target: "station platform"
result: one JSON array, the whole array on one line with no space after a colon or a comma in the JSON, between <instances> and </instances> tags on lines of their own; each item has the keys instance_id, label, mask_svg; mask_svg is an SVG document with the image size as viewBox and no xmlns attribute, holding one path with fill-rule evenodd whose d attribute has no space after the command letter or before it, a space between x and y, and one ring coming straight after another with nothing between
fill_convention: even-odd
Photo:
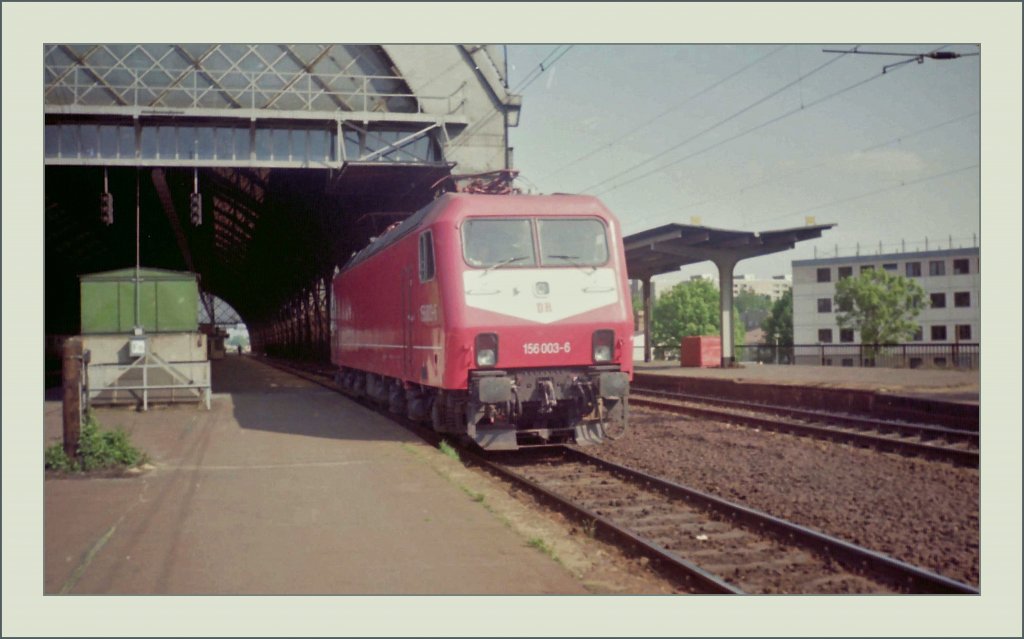
<instances>
[{"instance_id":1,"label":"station platform","mask_svg":"<svg viewBox=\"0 0 1024 639\"><path fill-rule=\"evenodd\" d=\"M728 398L798 405L810 408L841 410L899 418L929 417L939 422L977 421L980 395L980 371L974 370L868 368L797 365L768 365L744 363L734 368L711 368L681 367L678 361L635 362L635 385Z\"/></svg>"},{"instance_id":2,"label":"station platform","mask_svg":"<svg viewBox=\"0 0 1024 639\"><path fill-rule=\"evenodd\" d=\"M331 391L275 369L249 356L231 356L214 362L212 409L194 404L151 406L146 413L128 408L95 408L103 428L123 428L152 459L152 468L134 477L48 478L44 484L44 589L49 594L587 594L589 590L563 565L533 547L472 490L451 478L464 467L391 421ZM44 416L47 444L61 441L61 402L46 401Z\"/></svg>"}]
</instances>

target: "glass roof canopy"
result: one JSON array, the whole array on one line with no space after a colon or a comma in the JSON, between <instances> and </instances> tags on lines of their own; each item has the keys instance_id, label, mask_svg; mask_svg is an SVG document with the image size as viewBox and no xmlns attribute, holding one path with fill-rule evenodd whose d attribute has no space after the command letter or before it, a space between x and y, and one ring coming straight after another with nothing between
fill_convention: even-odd
<instances>
[{"instance_id":1,"label":"glass roof canopy","mask_svg":"<svg viewBox=\"0 0 1024 639\"><path fill-rule=\"evenodd\" d=\"M466 126L464 95L431 96L414 94L380 47L362 45L120 44L72 45L46 45L44 55L45 164L52 165L339 168L347 161L430 164L442 162L441 144Z\"/></svg>"}]
</instances>

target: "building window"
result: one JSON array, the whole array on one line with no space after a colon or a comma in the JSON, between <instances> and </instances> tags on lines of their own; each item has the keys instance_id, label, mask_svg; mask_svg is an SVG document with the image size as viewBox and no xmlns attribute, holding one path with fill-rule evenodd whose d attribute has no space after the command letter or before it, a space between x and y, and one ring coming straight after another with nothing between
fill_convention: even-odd
<instances>
[{"instance_id":1,"label":"building window","mask_svg":"<svg viewBox=\"0 0 1024 639\"><path fill-rule=\"evenodd\" d=\"M818 341L821 343L832 343L832 329L818 329Z\"/></svg>"},{"instance_id":2,"label":"building window","mask_svg":"<svg viewBox=\"0 0 1024 639\"><path fill-rule=\"evenodd\" d=\"M969 266L969 259L963 258L965 259L953 259L953 274L958 275L969 274L970 271Z\"/></svg>"},{"instance_id":3,"label":"building window","mask_svg":"<svg viewBox=\"0 0 1024 639\"><path fill-rule=\"evenodd\" d=\"M850 343L854 341L854 329L840 329L839 336L841 342Z\"/></svg>"},{"instance_id":4,"label":"building window","mask_svg":"<svg viewBox=\"0 0 1024 639\"><path fill-rule=\"evenodd\" d=\"M940 276L945 275L945 265L944 261L938 260L940 261L929 261L929 276Z\"/></svg>"},{"instance_id":5,"label":"building window","mask_svg":"<svg viewBox=\"0 0 1024 639\"><path fill-rule=\"evenodd\" d=\"M912 341L917 342L923 341L923 327L918 326L915 331L914 335L912 337Z\"/></svg>"},{"instance_id":6,"label":"building window","mask_svg":"<svg viewBox=\"0 0 1024 639\"><path fill-rule=\"evenodd\" d=\"M831 282L831 268L818 268L817 271L817 282L821 283L824 282Z\"/></svg>"},{"instance_id":7,"label":"building window","mask_svg":"<svg viewBox=\"0 0 1024 639\"><path fill-rule=\"evenodd\" d=\"M830 313L832 310L832 302L831 298L819 298L817 301L818 313Z\"/></svg>"},{"instance_id":8,"label":"building window","mask_svg":"<svg viewBox=\"0 0 1024 639\"><path fill-rule=\"evenodd\" d=\"M923 362L922 358L914 357L909 358L909 368L914 369L919 368Z\"/></svg>"},{"instance_id":9,"label":"building window","mask_svg":"<svg viewBox=\"0 0 1024 639\"><path fill-rule=\"evenodd\" d=\"M971 325L967 324L968 325L956 325L956 331L958 340L971 340Z\"/></svg>"},{"instance_id":10,"label":"building window","mask_svg":"<svg viewBox=\"0 0 1024 639\"><path fill-rule=\"evenodd\" d=\"M970 292L955 292L954 295L954 303L955 307L970 307Z\"/></svg>"},{"instance_id":11,"label":"building window","mask_svg":"<svg viewBox=\"0 0 1024 639\"><path fill-rule=\"evenodd\" d=\"M936 325L931 327L931 341L945 341L947 337L946 325Z\"/></svg>"},{"instance_id":12,"label":"building window","mask_svg":"<svg viewBox=\"0 0 1024 639\"><path fill-rule=\"evenodd\" d=\"M946 297L945 293L932 293L930 296L931 308L946 308Z\"/></svg>"},{"instance_id":13,"label":"building window","mask_svg":"<svg viewBox=\"0 0 1024 639\"><path fill-rule=\"evenodd\" d=\"M874 269L874 265L862 265L860 268L860 273L863 273Z\"/></svg>"},{"instance_id":14,"label":"building window","mask_svg":"<svg viewBox=\"0 0 1024 639\"><path fill-rule=\"evenodd\" d=\"M841 365L844 367L853 367L854 365L854 360L851 358L843 358L841 361Z\"/></svg>"},{"instance_id":15,"label":"building window","mask_svg":"<svg viewBox=\"0 0 1024 639\"><path fill-rule=\"evenodd\" d=\"M897 270L897 264L895 263L886 263L888 264L883 264L882 267L885 271L892 272L896 272Z\"/></svg>"},{"instance_id":16,"label":"building window","mask_svg":"<svg viewBox=\"0 0 1024 639\"><path fill-rule=\"evenodd\" d=\"M845 278L852 277L853 269L850 265L845 267L838 267L838 279L842 280Z\"/></svg>"},{"instance_id":17,"label":"building window","mask_svg":"<svg viewBox=\"0 0 1024 639\"><path fill-rule=\"evenodd\" d=\"M933 360L933 365L941 367L945 367L947 363L947 361L945 357L935 357Z\"/></svg>"},{"instance_id":18,"label":"building window","mask_svg":"<svg viewBox=\"0 0 1024 639\"><path fill-rule=\"evenodd\" d=\"M908 262L905 267L906 269L906 277L921 277L921 262Z\"/></svg>"}]
</instances>

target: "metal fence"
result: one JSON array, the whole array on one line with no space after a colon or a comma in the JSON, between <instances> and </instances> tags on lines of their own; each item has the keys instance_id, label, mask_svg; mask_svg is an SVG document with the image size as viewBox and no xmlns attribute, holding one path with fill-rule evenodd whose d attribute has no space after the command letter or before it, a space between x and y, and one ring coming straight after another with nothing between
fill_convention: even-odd
<instances>
[{"instance_id":1,"label":"metal fence","mask_svg":"<svg viewBox=\"0 0 1024 639\"><path fill-rule=\"evenodd\" d=\"M810 365L856 367L915 368L947 368L980 369L980 345L976 343L907 343L890 345L838 344L822 344L783 346L765 345L744 345L735 347L736 360L742 362L796 365Z\"/></svg>"}]
</instances>

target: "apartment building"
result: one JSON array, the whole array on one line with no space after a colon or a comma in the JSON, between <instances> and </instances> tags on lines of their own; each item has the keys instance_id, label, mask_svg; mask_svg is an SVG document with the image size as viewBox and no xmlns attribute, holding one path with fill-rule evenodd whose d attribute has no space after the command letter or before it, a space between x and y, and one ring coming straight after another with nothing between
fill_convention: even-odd
<instances>
[{"instance_id":1,"label":"apartment building","mask_svg":"<svg viewBox=\"0 0 1024 639\"><path fill-rule=\"evenodd\" d=\"M790 274L776 275L769 278L759 278L753 274L746 274L738 273L733 275L733 295L738 295L742 290L747 290L756 294L769 296L773 302L777 300L788 290L792 287L792 280ZM708 273L692 275L685 279L680 275L673 274L657 278L654 283L658 285L654 288L656 298L676 285L684 281L693 281L706 280L719 287L718 274Z\"/></svg>"},{"instance_id":2,"label":"apartment building","mask_svg":"<svg viewBox=\"0 0 1024 639\"><path fill-rule=\"evenodd\" d=\"M854 276L867 269L878 268L916 280L924 289L930 304L916 319L919 329L912 341L924 344L947 344L979 343L980 336L980 249L972 248L803 260L792 262L794 344L860 344L859 332L838 327L834 299L836 283L843 278Z\"/></svg>"},{"instance_id":3,"label":"apartment building","mask_svg":"<svg viewBox=\"0 0 1024 639\"><path fill-rule=\"evenodd\" d=\"M774 302L781 298L783 294L792 287L792 279L790 275L777 275L767 279L758 278L754 275L746 274L734 274L733 289L734 295L738 295L741 291L746 290L759 295L766 295Z\"/></svg>"}]
</instances>

